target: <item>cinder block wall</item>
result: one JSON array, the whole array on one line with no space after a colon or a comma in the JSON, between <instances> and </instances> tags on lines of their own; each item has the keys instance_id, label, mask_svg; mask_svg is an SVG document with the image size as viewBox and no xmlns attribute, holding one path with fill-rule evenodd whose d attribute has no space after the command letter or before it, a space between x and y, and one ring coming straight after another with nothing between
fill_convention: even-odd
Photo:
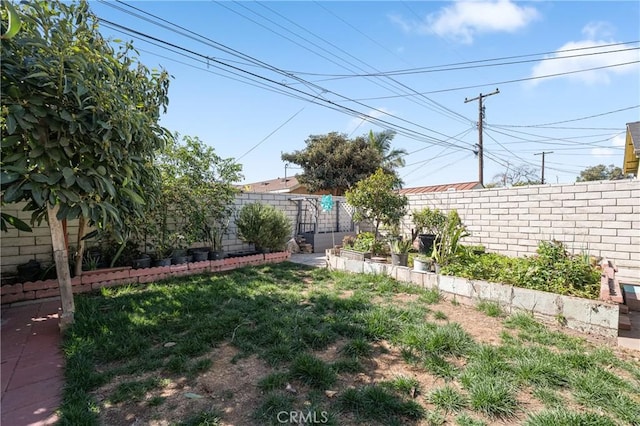
<instances>
[{"instance_id":1,"label":"cinder block wall","mask_svg":"<svg viewBox=\"0 0 640 426\"><path fill-rule=\"evenodd\" d=\"M553 239L561 241L575 254L586 250L589 254L614 260L624 275L640 279L640 180L583 182L568 184L548 185L433 193L418 195L409 195L410 211L419 210L424 207L438 208L445 211L456 209L472 234L463 241L470 244L482 244L490 251L516 256L530 255L535 252L539 241ZM408 214L403 220L403 231L408 234L413 225Z\"/></svg>"},{"instance_id":2,"label":"cinder block wall","mask_svg":"<svg viewBox=\"0 0 640 426\"><path fill-rule=\"evenodd\" d=\"M11 227L8 232L0 232L0 272L3 274L16 272L16 267L33 259L37 260L44 264L49 264L53 263L50 232L46 220L39 226L34 226L32 233L19 231ZM335 226L336 216L335 211L331 213L322 213L319 201L320 196L311 196L292 194L242 193L237 195L234 205L237 212L243 205L255 202L259 202L272 205L283 211L291 221L293 235L298 209L298 203L291 198L307 197L313 199L319 199L316 203L304 200L300 203L306 211L307 218L312 218L316 204L320 210L318 218L319 229L330 229ZM233 217L232 216L229 226L229 231L223 239L223 246L226 252L232 252L253 249L250 245L244 243L237 238L237 232ZM22 211L24 203L3 206L1 211L16 216L29 224L32 213ZM76 246L78 225L77 221L68 221L69 245ZM341 223L352 218L342 210L339 215ZM341 205L346 205L345 197L334 197L334 200L339 200ZM169 220L170 227L175 222L170 219ZM197 246L202 244L193 244Z\"/></svg>"}]
</instances>

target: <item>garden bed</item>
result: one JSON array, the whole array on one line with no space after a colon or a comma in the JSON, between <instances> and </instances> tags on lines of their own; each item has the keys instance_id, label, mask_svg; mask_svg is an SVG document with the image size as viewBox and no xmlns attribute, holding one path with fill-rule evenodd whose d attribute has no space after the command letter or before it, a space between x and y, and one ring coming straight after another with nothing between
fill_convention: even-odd
<instances>
[{"instance_id":1,"label":"garden bed","mask_svg":"<svg viewBox=\"0 0 640 426\"><path fill-rule=\"evenodd\" d=\"M407 267L401 267L377 263L346 259L335 255L334 250L327 250L327 258L331 268L356 273L369 273L387 275L400 281L413 284L421 288L436 289L466 304L476 304L482 301L498 303L507 313L519 311L530 312L547 322L559 322L569 328L608 337L616 337L618 333L619 307L617 304L562 295L536 290L522 288L515 286L432 273L416 272Z\"/></svg>"},{"instance_id":2,"label":"garden bed","mask_svg":"<svg viewBox=\"0 0 640 426\"><path fill-rule=\"evenodd\" d=\"M110 287L128 284L147 283L178 276L185 276L202 273L227 271L246 266L278 262L289 260L290 252L276 252L261 254L244 254L219 260L210 260L160 267L133 269L129 267L121 268L110 268L87 271L82 275L71 279L73 293L85 293L105 287ZM32 282L18 283L0 287L0 303L4 304L50 297L59 296L60 292L57 278Z\"/></svg>"}]
</instances>

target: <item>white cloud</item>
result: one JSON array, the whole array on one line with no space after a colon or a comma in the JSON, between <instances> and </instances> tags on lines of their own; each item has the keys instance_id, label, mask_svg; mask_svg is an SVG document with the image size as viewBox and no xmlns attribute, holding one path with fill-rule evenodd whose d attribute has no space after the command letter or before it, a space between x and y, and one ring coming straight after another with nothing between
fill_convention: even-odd
<instances>
[{"instance_id":1,"label":"white cloud","mask_svg":"<svg viewBox=\"0 0 640 426\"><path fill-rule=\"evenodd\" d=\"M611 67L612 65L626 63L640 60L640 53L636 50L632 50L601 54L613 50L622 50L628 47L623 45L610 47L602 47L610 44L619 43L611 39L603 39L595 40L594 37L610 36L612 29L611 25L605 22L590 22L583 28L582 32L588 38L581 41L570 41L561 46L556 53L548 56L533 67L531 76L536 77L594 68L605 67L610 67L589 71L552 77L542 80L533 80L530 84L534 85L552 78L565 78L591 85L596 84L608 84L614 75L636 72L640 69L639 63L627 65ZM561 51L576 49L585 49L589 49L565 52ZM581 54L589 54L584 56L568 57ZM555 59L564 57L567 59Z\"/></svg>"},{"instance_id":2,"label":"white cloud","mask_svg":"<svg viewBox=\"0 0 640 426\"><path fill-rule=\"evenodd\" d=\"M620 135L616 135L612 140L612 146L617 147L624 147L626 143L626 134L618 134Z\"/></svg>"},{"instance_id":3,"label":"white cloud","mask_svg":"<svg viewBox=\"0 0 640 426\"><path fill-rule=\"evenodd\" d=\"M591 22L583 27L582 32L587 38L591 40L595 39L599 37L613 37L614 27L610 23L602 21L597 22Z\"/></svg>"},{"instance_id":4,"label":"white cloud","mask_svg":"<svg viewBox=\"0 0 640 426\"><path fill-rule=\"evenodd\" d=\"M591 149L591 155L595 157L603 157L620 156L622 151L619 148L624 146L626 142L626 136L624 133L613 136L610 140L613 148L603 147L596 147Z\"/></svg>"},{"instance_id":5,"label":"white cloud","mask_svg":"<svg viewBox=\"0 0 640 426\"><path fill-rule=\"evenodd\" d=\"M615 154L614 150L613 150L609 148L592 148L591 151L591 155L595 157L609 157L614 155Z\"/></svg>"},{"instance_id":6,"label":"white cloud","mask_svg":"<svg viewBox=\"0 0 640 426\"><path fill-rule=\"evenodd\" d=\"M389 16L391 22L399 26L403 31L408 33L413 32L421 34L433 34L468 44L472 43L475 35L483 33L502 32L512 33L527 26L531 22L540 16L535 8L527 6L518 6L510 0L491 0L489 1L456 1L453 5L441 8L438 12L430 14L421 22L409 21L398 15Z\"/></svg>"}]
</instances>

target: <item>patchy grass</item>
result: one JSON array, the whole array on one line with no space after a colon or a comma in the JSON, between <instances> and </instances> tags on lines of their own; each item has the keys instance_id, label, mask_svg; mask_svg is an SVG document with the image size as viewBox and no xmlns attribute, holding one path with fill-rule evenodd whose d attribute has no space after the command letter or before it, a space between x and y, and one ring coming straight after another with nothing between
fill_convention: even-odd
<instances>
[{"instance_id":1,"label":"patchy grass","mask_svg":"<svg viewBox=\"0 0 640 426\"><path fill-rule=\"evenodd\" d=\"M546 327L528 314L519 313L506 317L489 303L477 310L444 301L438 291L418 289L383 276L339 273L286 263L237 270L226 274L182 278L146 285L104 289L98 294L76 296L76 323L65 335L63 350L66 359L64 400L59 412L62 425L121 424L110 417L120 412L134 415L143 423L162 422L175 425L280 424L276 414L282 411L321 415L326 424L343 425L445 424L472 425L513 423L533 425L612 424L629 425L640 424L640 365L633 359L619 359L612 350ZM493 324L491 344L482 333L487 330L476 326L487 321ZM237 367L239 376L220 378L219 373ZM183 397L187 391L204 397L197 400ZM244 388L234 387L237 380L244 380ZM248 378L239 378L249 365ZM240 403L246 418L236 409Z\"/></svg>"},{"instance_id":2,"label":"patchy grass","mask_svg":"<svg viewBox=\"0 0 640 426\"><path fill-rule=\"evenodd\" d=\"M504 316L504 312L501 307L499 303L496 302L480 301L476 307L479 311L484 313L488 316L493 317L499 317Z\"/></svg>"}]
</instances>

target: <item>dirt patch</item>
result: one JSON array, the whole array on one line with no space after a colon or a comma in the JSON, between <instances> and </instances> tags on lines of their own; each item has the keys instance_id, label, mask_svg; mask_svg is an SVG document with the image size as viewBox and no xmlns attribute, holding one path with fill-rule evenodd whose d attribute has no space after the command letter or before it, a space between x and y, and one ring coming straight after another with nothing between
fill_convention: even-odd
<instances>
[{"instance_id":1,"label":"dirt patch","mask_svg":"<svg viewBox=\"0 0 640 426\"><path fill-rule=\"evenodd\" d=\"M138 425L167 426L184 420L198 413L215 408L224 414L222 425L250 425L254 422L252 415L262 399L261 391L257 387L258 380L271 372L271 367L255 356L237 359L238 350L229 344L223 344L202 358L210 358L214 364L208 371L193 379L167 376L163 387L149 391L142 400L136 403L126 402L111 405L102 395L110 395L118 384L131 380L141 381L153 377L156 373L132 377L124 376L112 381L110 385L103 387L96 392L96 398L102 403L100 423L105 425L122 426ZM154 398L163 398L162 403L152 408Z\"/></svg>"}]
</instances>

